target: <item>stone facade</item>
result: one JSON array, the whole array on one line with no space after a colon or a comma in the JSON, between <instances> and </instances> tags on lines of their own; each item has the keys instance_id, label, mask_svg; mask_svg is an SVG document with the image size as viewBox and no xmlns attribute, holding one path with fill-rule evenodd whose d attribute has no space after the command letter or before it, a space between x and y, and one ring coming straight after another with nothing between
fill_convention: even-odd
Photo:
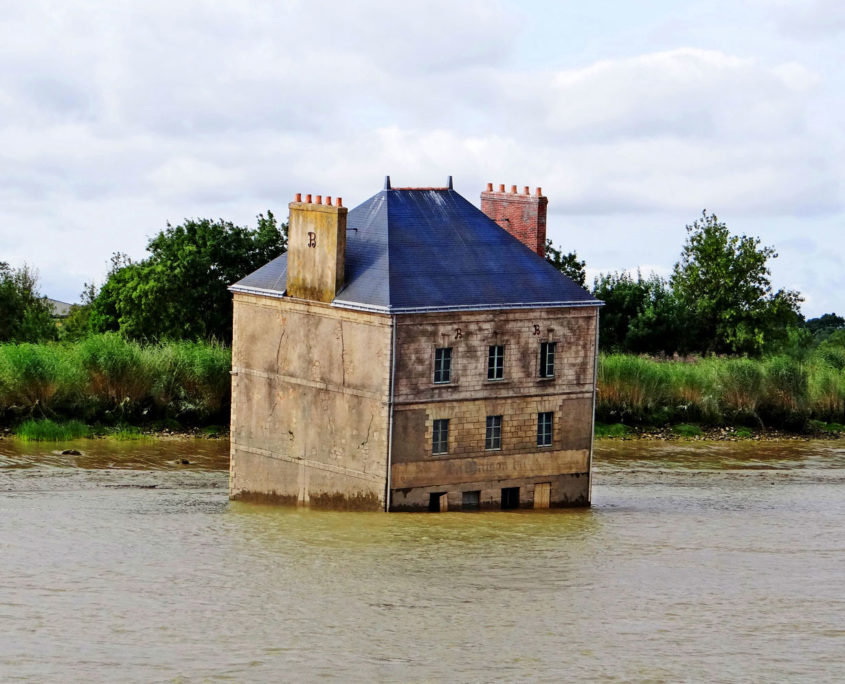
<instances>
[{"instance_id":1,"label":"stone facade","mask_svg":"<svg viewBox=\"0 0 845 684\"><path fill-rule=\"evenodd\" d=\"M235 293L234 302L230 484L230 498L330 507L383 509L386 486L391 324L389 316L334 309L324 304L290 298L274 298Z\"/></svg>"},{"instance_id":2,"label":"stone facade","mask_svg":"<svg viewBox=\"0 0 845 684\"><path fill-rule=\"evenodd\" d=\"M502 489L519 487L518 506L533 507L535 483L550 483L549 506L588 505L589 499L597 309L575 308L429 314L398 317L392 468L392 509L429 508L432 494L447 493L449 508L460 507L463 492L480 492L480 506L498 508L502 506ZM452 371L449 383L434 383L434 357L436 348L451 348ZM556 342L555 376L540 377L540 343ZM488 357L490 345L504 346L503 379L488 380ZM448 419L448 447L445 453L433 454L433 421ZM552 444L537 447L538 413L553 413ZM501 416L501 444L494 449L485 449L487 416Z\"/></svg>"}]
</instances>

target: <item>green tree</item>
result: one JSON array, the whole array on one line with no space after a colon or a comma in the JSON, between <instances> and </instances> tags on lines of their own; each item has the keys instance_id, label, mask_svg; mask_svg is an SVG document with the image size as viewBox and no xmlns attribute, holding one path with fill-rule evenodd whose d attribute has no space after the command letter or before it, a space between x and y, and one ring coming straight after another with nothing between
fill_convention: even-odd
<instances>
[{"instance_id":1,"label":"green tree","mask_svg":"<svg viewBox=\"0 0 845 684\"><path fill-rule=\"evenodd\" d=\"M59 329L59 336L62 341L77 341L84 338L90 333L92 304L97 295L97 291L96 286L92 283L84 283L83 290L80 298L82 303L71 305L69 313L62 323Z\"/></svg>"},{"instance_id":2,"label":"green tree","mask_svg":"<svg viewBox=\"0 0 845 684\"><path fill-rule=\"evenodd\" d=\"M257 217L257 228L249 229L221 220L187 220L181 225L167 227L149 241L147 247L150 257L135 263L120 254L114 255L107 280L91 304L89 327L94 332L117 330L128 337L141 340L180 339L216 339L227 343L231 341L232 307L228 286L286 251L287 225L279 223L270 211Z\"/></svg>"},{"instance_id":3,"label":"green tree","mask_svg":"<svg viewBox=\"0 0 845 684\"><path fill-rule=\"evenodd\" d=\"M562 249L554 245L550 239L546 243L546 260L562 273L568 276L578 284L583 287L586 281L585 261L578 259L576 252L571 252L563 255Z\"/></svg>"},{"instance_id":4,"label":"green tree","mask_svg":"<svg viewBox=\"0 0 845 684\"><path fill-rule=\"evenodd\" d=\"M784 290L772 291L768 261L778 255L772 247L761 246L758 238L731 235L726 225L704 210L700 219L686 227L688 235L679 260L669 281L675 296L689 315L686 331L691 342L699 351L759 354L768 346L784 338L787 328L800 322L798 306L802 299L797 292Z\"/></svg>"},{"instance_id":5,"label":"green tree","mask_svg":"<svg viewBox=\"0 0 845 684\"><path fill-rule=\"evenodd\" d=\"M52 311L47 299L40 295L37 288L37 274L26 265L19 269L12 269L6 262L0 262L0 341L27 342L37 342L55 339L57 335L57 329L52 317Z\"/></svg>"},{"instance_id":6,"label":"green tree","mask_svg":"<svg viewBox=\"0 0 845 684\"><path fill-rule=\"evenodd\" d=\"M828 313L816 318L808 319L805 323L805 327L812 335L816 341L822 341L838 330L845 330L845 318L841 317L834 313Z\"/></svg>"},{"instance_id":7,"label":"green tree","mask_svg":"<svg viewBox=\"0 0 845 684\"><path fill-rule=\"evenodd\" d=\"M602 274L594 280L593 295L605 303L600 313L600 347L604 350L637 353L650 353L661 352L669 354L678 351L684 351L683 336L684 323L682 319L683 313L665 280L653 273L644 279L639 271L636 278L625 272Z\"/></svg>"}]
</instances>

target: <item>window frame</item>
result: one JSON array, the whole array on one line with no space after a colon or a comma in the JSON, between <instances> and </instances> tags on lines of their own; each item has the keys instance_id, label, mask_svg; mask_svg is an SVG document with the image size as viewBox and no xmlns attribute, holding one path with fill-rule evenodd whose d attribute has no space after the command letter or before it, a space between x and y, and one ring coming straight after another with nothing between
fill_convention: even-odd
<instances>
[{"instance_id":1,"label":"window frame","mask_svg":"<svg viewBox=\"0 0 845 684\"><path fill-rule=\"evenodd\" d=\"M504 364L505 344L488 345L488 354L487 377L487 381L500 381L504 379Z\"/></svg>"},{"instance_id":2,"label":"window frame","mask_svg":"<svg viewBox=\"0 0 845 684\"><path fill-rule=\"evenodd\" d=\"M432 429L432 454L436 455L448 453L449 441L449 418L442 419L434 419Z\"/></svg>"},{"instance_id":3,"label":"window frame","mask_svg":"<svg viewBox=\"0 0 845 684\"><path fill-rule=\"evenodd\" d=\"M541 341L540 346L539 371L539 378L550 379L555 377L555 365L556 345L556 341Z\"/></svg>"},{"instance_id":4,"label":"window frame","mask_svg":"<svg viewBox=\"0 0 845 684\"><path fill-rule=\"evenodd\" d=\"M548 411L546 412L538 412L537 425L537 447L548 447L553 445L554 435L554 411Z\"/></svg>"},{"instance_id":5,"label":"window frame","mask_svg":"<svg viewBox=\"0 0 845 684\"><path fill-rule=\"evenodd\" d=\"M485 451L502 450L503 415L489 415L486 417L485 434Z\"/></svg>"},{"instance_id":6,"label":"window frame","mask_svg":"<svg viewBox=\"0 0 845 684\"><path fill-rule=\"evenodd\" d=\"M434 361L433 384L450 384L452 381L452 347L435 347ZM437 378L440 373L440 379Z\"/></svg>"}]
</instances>

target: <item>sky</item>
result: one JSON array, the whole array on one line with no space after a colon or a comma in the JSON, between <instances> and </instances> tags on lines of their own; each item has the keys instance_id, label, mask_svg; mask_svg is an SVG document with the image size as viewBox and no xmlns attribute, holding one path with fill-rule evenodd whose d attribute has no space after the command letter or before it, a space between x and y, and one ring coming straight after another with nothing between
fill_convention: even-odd
<instances>
[{"instance_id":1,"label":"sky","mask_svg":"<svg viewBox=\"0 0 845 684\"><path fill-rule=\"evenodd\" d=\"M270 210L283 219L296 192L340 196L352 208L380 190L387 174L396 186L444 185L451 174L457 191L475 203L486 183L541 187L549 200L548 236L586 261L588 274L635 269L669 275L691 224L706 208L736 233L755 236L780 254L771 264L773 287L800 290L806 317L845 311L845 69L845 4L838 0L625 1L419 0L413 3L353 0L76 1L0 0L0 261L37 268L43 295L77 302L85 282L103 283L112 252L143 259L148 238L186 218L219 218L254 227L256 214Z\"/></svg>"}]
</instances>

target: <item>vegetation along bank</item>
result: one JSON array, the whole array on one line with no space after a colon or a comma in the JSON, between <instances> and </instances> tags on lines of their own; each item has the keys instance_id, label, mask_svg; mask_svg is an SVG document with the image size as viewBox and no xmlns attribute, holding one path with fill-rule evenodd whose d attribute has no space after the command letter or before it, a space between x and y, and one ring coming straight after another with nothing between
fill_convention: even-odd
<instances>
[{"instance_id":1,"label":"vegetation along bank","mask_svg":"<svg viewBox=\"0 0 845 684\"><path fill-rule=\"evenodd\" d=\"M31 420L77 421L74 431L84 434L86 425L135 425L156 430L228 424L231 355L228 348L214 343L181 341L143 345L112 333L90 336L76 343L0 344L0 422L14 430L34 431ZM597 421L607 425L620 424L648 432L654 427L691 424L705 428L729 426L759 430L777 429L795 432L838 432L845 423L845 346L824 343L801 359L783 354L760 359L712 357L688 360L664 360L627 354L602 354L599 362ZM599 435L618 435L626 429L599 427ZM696 434L696 429L687 429L687 437Z\"/></svg>"}]
</instances>

